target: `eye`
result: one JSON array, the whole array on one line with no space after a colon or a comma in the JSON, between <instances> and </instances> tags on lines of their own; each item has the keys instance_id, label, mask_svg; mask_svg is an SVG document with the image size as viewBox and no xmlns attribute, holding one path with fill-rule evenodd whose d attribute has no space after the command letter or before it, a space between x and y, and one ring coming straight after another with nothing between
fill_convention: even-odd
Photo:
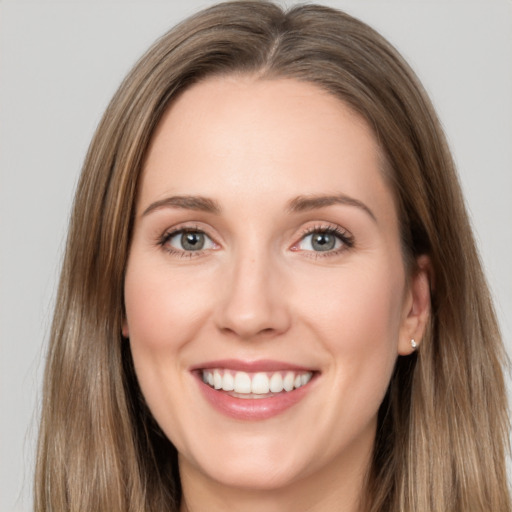
<instances>
[{"instance_id":1,"label":"eye","mask_svg":"<svg viewBox=\"0 0 512 512\"><path fill-rule=\"evenodd\" d=\"M341 231L339 228L329 227L327 228L315 228L306 233L301 239L293 248L295 250L319 252L337 252L345 247L353 247L353 242L352 238L348 233Z\"/></svg>"},{"instance_id":2,"label":"eye","mask_svg":"<svg viewBox=\"0 0 512 512\"><path fill-rule=\"evenodd\" d=\"M173 252L196 252L204 250L216 248L216 244L211 240L211 238L202 231L189 229L183 229L171 232L166 234L161 241L161 244Z\"/></svg>"}]
</instances>

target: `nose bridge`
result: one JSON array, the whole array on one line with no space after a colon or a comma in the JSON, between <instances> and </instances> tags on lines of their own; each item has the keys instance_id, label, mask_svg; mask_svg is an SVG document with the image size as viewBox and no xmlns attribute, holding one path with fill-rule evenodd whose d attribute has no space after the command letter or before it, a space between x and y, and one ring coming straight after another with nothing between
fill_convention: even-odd
<instances>
[{"instance_id":1,"label":"nose bridge","mask_svg":"<svg viewBox=\"0 0 512 512\"><path fill-rule=\"evenodd\" d=\"M233 256L218 313L219 328L232 332L243 338L250 338L262 333L275 334L285 331L289 325L289 311L283 293L278 265L272 252L257 244L250 244L250 246L240 247Z\"/></svg>"}]
</instances>

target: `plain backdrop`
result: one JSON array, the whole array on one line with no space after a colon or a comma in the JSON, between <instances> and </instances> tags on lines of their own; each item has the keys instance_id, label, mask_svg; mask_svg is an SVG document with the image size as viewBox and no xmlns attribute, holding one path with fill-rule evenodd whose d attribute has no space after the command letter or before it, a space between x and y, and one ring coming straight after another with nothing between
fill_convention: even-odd
<instances>
[{"instance_id":1,"label":"plain backdrop","mask_svg":"<svg viewBox=\"0 0 512 512\"><path fill-rule=\"evenodd\" d=\"M31 511L31 485L44 355L73 191L89 141L105 107L125 73L153 40L187 15L214 2L194 0L180 1L46 1L4 0L0 8L0 512ZM507 347L512 352L512 34L512 4L510 0L405 0L399 1L335 0L323 3L346 10L374 26L399 48L423 81L438 110L457 163L480 250L494 296Z\"/></svg>"}]
</instances>

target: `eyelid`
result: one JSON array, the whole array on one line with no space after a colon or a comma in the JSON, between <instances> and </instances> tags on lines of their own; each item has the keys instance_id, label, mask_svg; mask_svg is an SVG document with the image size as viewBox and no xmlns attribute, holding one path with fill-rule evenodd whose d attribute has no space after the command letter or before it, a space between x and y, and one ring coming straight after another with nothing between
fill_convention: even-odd
<instances>
[{"instance_id":1,"label":"eyelid","mask_svg":"<svg viewBox=\"0 0 512 512\"><path fill-rule=\"evenodd\" d=\"M208 232L209 230L196 224L182 223L167 229L157 237L156 244L171 254L180 256L181 257L191 257L203 255L209 251L219 249L220 245L212 235ZM168 242L174 237L187 232L194 233L201 233L215 246L193 251L184 249L180 249L169 245Z\"/></svg>"},{"instance_id":2,"label":"eyelid","mask_svg":"<svg viewBox=\"0 0 512 512\"><path fill-rule=\"evenodd\" d=\"M354 245L354 237L348 230L336 224L327 222L306 226L297 236L297 240L289 249L295 252L300 252L307 253L311 257L321 257L334 256L352 248ZM205 227L196 223L192 224L184 222L167 229L157 237L156 244L164 249L168 252L174 255L192 257L202 255L210 251L219 249L223 246L217 241L217 237L211 235L207 226ZM186 232L196 232L204 234L214 246L203 249L199 249L195 251L177 248L168 245L168 241L173 237ZM326 233L333 234L341 243L341 247L324 251L317 251L298 248L299 244L308 236L315 233Z\"/></svg>"},{"instance_id":3,"label":"eyelid","mask_svg":"<svg viewBox=\"0 0 512 512\"><path fill-rule=\"evenodd\" d=\"M353 247L355 242L352 234L347 230L336 224L328 223L324 223L322 224L317 224L304 228L298 237L298 240L292 245L291 249L292 251L309 253L310 256L317 257L324 257L336 255ZM300 249L298 246L306 237L316 233L327 233L332 234L340 240L342 245L335 249L324 251L317 251Z\"/></svg>"},{"instance_id":4,"label":"eyelid","mask_svg":"<svg viewBox=\"0 0 512 512\"><path fill-rule=\"evenodd\" d=\"M215 242L211 239L209 235L201 231L193 230L184 229L176 231L170 233L165 237L168 243L174 239L177 239L185 234L198 234L203 236L207 244L211 245L215 245ZM192 252L198 252L205 249L200 249ZM182 250L188 252L188 249L177 249ZM206 249L210 249L213 247L208 247Z\"/></svg>"}]
</instances>

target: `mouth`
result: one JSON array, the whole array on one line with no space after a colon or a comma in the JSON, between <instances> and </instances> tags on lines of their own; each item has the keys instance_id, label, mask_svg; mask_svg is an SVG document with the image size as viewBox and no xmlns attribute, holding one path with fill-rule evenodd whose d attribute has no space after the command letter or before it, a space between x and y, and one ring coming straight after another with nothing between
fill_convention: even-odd
<instances>
[{"instance_id":1,"label":"mouth","mask_svg":"<svg viewBox=\"0 0 512 512\"><path fill-rule=\"evenodd\" d=\"M316 370L270 361L262 361L250 363L228 360L206 364L192 369L204 397L213 408L224 415L240 420L264 420L280 414L302 400L313 386L320 373Z\"/></svg>"},{"instance_id":2,"label":"mouth","mask_svg":"<svg viewBox=\"0 0 512 512\"><path fill-rule=\"evenodd\" d=\"M200 371L202 381L210 387L216 390L223 391L234 397L244 399L255 399L270 398L275 396L280 393L288 393L305 385L310 381L313 376L313 371L294 371L254 372L236 371L220 368L206 369Z\"/></svg>"}]
</instances>

